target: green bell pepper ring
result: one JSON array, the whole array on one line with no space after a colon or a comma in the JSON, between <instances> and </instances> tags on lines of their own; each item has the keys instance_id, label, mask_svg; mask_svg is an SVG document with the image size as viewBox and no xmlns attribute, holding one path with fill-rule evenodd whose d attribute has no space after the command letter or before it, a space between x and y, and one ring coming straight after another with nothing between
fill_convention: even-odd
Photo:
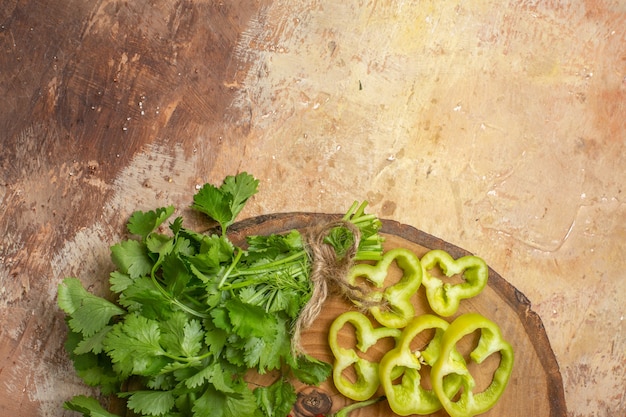
<instances>
[{"instance_id":1,"label":"green bell pepper ring","mask_svg":"<svg viewBox=\"0 0 626 417\"><path fill-rule=\"evenodd\" d=\"M426 294L429 304L434 312L441 316L446 317L453 315L458 310L461 300L476 296L484 289L487 283L489 273L488 268L484 260L476 256L464 256L455 260L445 251L436 249L428 252L420 259L423 270L423 277L422 282L426 290ZM456 284L445 283L440 279L431 275L429 271L438 266L447 277L459 274L463 275L464 282Z\"/></svg>"},{"instance_id":2,"label":"green bell pepper ring","mask_svg":"<svg viewBox=\"0 0 626 417\"><path fill-rule=\"evenodd\" d=\"M499 327L493 322L478 313L468 313L460 316L451 323L442 337L440 356L432 368L431 373L431 380L434 390L445 409L451 417L469 417L486 412L496 404L507 386L513 368L514 354L512 346L504 340ZM474 393L475 381L467 367L466 362L455 359L456 345L463 337L479 329L482 331L476 348L470 353L471 360L478 364L482 363L485 359L496 352L500 352L500 364L494 372L490 385L482 392ZM444 379L457 374L461 379L461 390L458 400L453 401L452 396L446 389Z\"/></svg>"},{"instance_id":3,"label":"green bell pepper ring","mask_svg":"<svg viewBox=\"0 0 626 417\"><path fill-rule=\"evenodd\" d=\"M443 407L434 391L424 388L421 384L420 369L424 366L432 366L438 359L443 334L448 327L448 323L441 318L427 313L416 317L405 327L396 347L385 354L381 360L379 370L381 384L390 407L395 414L403 416L415 414L432 414ZM434 336L422 351L413 351L411 344L415 337L429 329L435 329ZM454 395L460 385L460 378L447 378L442 389L448 395ZM463 361L462 356L456 352L456 360ZM398 369L402 372L398 377L395 373ZM399 378L399 383L393 383Z\"/></svg>"},{"instance_id":4,"label":"green bell pepper ring","mask_svg":"<svg viewBox=\"0 0 626 417\"><path fill-rule=\"evenodd\" d=\"M383 400L386 397L376 397L378 398L373 398L369 400L355 403L348 405L334 413L327 416L328 417L347 417L354 411L358 410L362 408L367 407Z\"/></svg>"},{"instance_id":5,"label":"green bell pepper ring","mask_svg":"<svg viewBox=\"0 0 626 417\"><path fill-rule=\"evenodd\" d=\"M338 338L339 332L347 322L354 326L356 338L355 347L360 351L365 353L382 338L391 337L397 340L402 332L398 329L382 327L374 328L369 318L360 312L350 311L342 314L336 318L330 326L328 339L330 347L335 359L333 367L333 382L338 391L345 396L356 401L363 401L372 397L380 386L379 373L379 363L371 362L358 355L357 350L344 348L339 345ZM356 381L351 381L342 373L347 369L353 365L356 376Z\"/></svg>"},{"instance_id":6,"label":"green bell pepper ring","mask_svg":"<svg viewBox=\"0 0 626 417\"><path fill-rule=\"evenodd\" d=\"M368 298L379 305L369 306L369 311L381 325L391 328L403 328L415 315L415 309L410 298L417 292L422 281L422 269L418 256L406 248L395 248L386 252L380 261L373 265L367 264L358 264L352 267L348 274L348 281L351 285L355 285L357 278L362 277L371 282L376 288L383 288L391 264L395 261L398 267L403 271L403 275L398 282L385 288L382 292L373 290Z\"/></svg>"}]
</instances>

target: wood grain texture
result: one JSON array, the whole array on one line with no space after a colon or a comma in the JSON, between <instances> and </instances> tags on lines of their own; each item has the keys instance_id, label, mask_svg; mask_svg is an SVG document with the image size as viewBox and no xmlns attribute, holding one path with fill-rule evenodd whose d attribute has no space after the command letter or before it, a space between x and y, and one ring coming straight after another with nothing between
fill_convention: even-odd
<instances>
[{"instance_id":1,"label":"wood grain texture","mask_svg":"<svg viewBox=\"0 0 626 417\"><path fill-rule=\"evenodd\" d=\"M122 2L105 0L48 2L30 1L2 2L0 9L0 138L0 230L3 236L0 251L1 302L0 384L4 400L0 402L0 415L57 416L69 414L61 409L62 399L72 391L87 392L75 381L63 350L64 321L55 304L56 271L77 260L73 274L93 274L88 283L97 291L103 291L109 262L106 245L99 244L124 231L124 219L112 214L120 210L114 196L118 186L130 192L135 203L141 204L139 194L162 195L181 171L195 171L187 165L175 164L170 156L154 159L148 155L156 142L160 149L178 149L179 154L201 154L208 170L225 145L223 138L241 127L222 124L226 118L241 119L237 112L227 110L233 91L227 85L246 67L233 61L236 42L253 14L257 14L261 3L243 0L233 4L188 1ZM125 181L118 180L131 160L146 155L142 168ZM69 240L76 240L76 259L58 254ZM103 221L101 227L87 238L85 228ZM194 141L198 135L204 137L200 143Z\"/></svg>"},{"instance_id":2,"label":"wood grain texture","mask_svg":"<svg viewBox=\"0 0 626 417\"><path fill-rule=\"evenodd\" d=\"M66 329L55 301L57 284L66 276L78 276L91 290L104 295L111 264L108 247L125 236L125 222L132 211L174 204L190 226L204 227L204 220L187 209L196 187L246 169L261 180L261 191L247 206L241 217L286 212L340 213L354 200L369 200L370 210L387 219L412 226L480 255L528 299L542 322L560 367L570 417L603 417L626 414L626 315L623 243L626 239L624 194L626 126L626 11L622 0L579 0L571 2L503 1L340 2L327 0L83 0L7 0L0 2L0 338L0 415L69 416L59 405L72 395L90 392L75 376L62 347Z\"/></svg>"}]
</instances>

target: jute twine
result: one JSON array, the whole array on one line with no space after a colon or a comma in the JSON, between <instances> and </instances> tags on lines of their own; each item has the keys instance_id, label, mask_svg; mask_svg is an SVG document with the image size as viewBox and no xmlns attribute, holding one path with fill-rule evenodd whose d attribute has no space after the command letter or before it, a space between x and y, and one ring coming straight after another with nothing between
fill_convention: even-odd
<instances>
[{"instance_id":1,"label":"jute twine","mask_svg":"<svg viewBox=\"0 0 626 417\"><path fill-rule=\"evenodd\" d=\"M347 221L340 220L322 226L305 235L305 240L312 263L310 278L313 286L311 298L303 308L294 324L292 336L292 350L294 354L299 354L304 352L301 342L301 332L309 327L313 323L320 313L323 305L329 294L334 291L353 301L363 309L368 308L373 302L365 297L366 291L359 286L350 284L347 279L348 273L354 262L354 258L357 252L361 237L360 230L353 224ZM354 241L343 257L339 258L332 246L324 242L325 238L332 229L337 227L346 227L353 235Z\"/></svg>"}]
</instances>

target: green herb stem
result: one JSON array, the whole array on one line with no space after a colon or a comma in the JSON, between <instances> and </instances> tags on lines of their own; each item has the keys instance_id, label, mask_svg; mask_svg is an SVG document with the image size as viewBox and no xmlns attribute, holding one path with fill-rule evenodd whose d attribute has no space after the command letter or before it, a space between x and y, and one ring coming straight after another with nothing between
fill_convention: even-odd
<instances>
[{"instance_id":1,"label":"green herb stem","mask_svg":"<svg viewBox=\"0 0 626 417\"><path fill-rule=\"evenodd\" d=\"M235 258L228 268L224 273L218 285L218 289L222 289L226 280L230 275L233 270L238 263L243 253L242 249L238 250L237 254Z\"/></svg>"},{"instance_id":2,"label":"green herb stem","mask_svg":"<svg viewBox=\"0 0 626 417\"><path fill-rule=\"evenodd\" d=\"M381 257L380 252L376 250L373 250L369 251L358 251L354 258L357 261L376 261L380 259Z\"/></svg>"},{"instance_id":3,"label":"green herb stem","mask_svg":"<svg viewBox=\"0 0 626 417\"><path fill-rule=\"evenodd\" d=\"M207 352L204 354L199 356L187 357L182 357L170 354L164 351L163 356L164 356L170 359L180 362L188 363L195 362L199 362L211 356L213 352Z\"/></svg>"},{"instance_id":4,"label":"green herb stem","mask_svg":"<svg viewBox=\"0 0 626 417\"><path fill-rule=\"evenodd\" d=\"M151 271L151 278L153 283L162 295L172 303L177 306L184 311L188 313L197 317L204 318L210 317L209 315L197 311L188 306L180 301L174 297L161 286L158 281L155 275L156 269L160 266L160 262L156 262Z\"/></svg>"},{"instance_id":5,"label":"green herb stem","mask_svg":"<svg viewBox=\"0 0 626 417\"><path fill-rule=\"evenodd\" d=\"M234 277L249 275L254 275L262 273L266 273L278 270L283 270L292 266L297 263L297 261L308 256L306 251L302 250L284 258L271 262L254 266L247 266L243 269L238 270L229 276Z\"/></svg>"}]
</instances>

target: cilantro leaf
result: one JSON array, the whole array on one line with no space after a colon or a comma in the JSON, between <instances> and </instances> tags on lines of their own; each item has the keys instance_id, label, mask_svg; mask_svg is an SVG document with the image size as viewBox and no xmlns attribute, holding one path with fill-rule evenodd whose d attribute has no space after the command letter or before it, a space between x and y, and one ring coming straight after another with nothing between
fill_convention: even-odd
<instances>
[{"instance_id":1,"label":"cilantro leaf","mask_svg":"<svg viewBox=\"0 0 626 417\"><path fill-rule=\"evenodd\" d=\"M161 363L157 358L166 354L159 342L160 340L160 331L158 321L148 319L137 314L128 314L124 321L116 324L113 328L106 336L104 342L105 350L119 371L126 375L133 373L140 375L149 374L152 369L151 365Z\"/></svg>"},{"instance_id":2,"label":"cilantro leaf","mask_svg":"<svg viewBox=\"0 0 626 417\"><path fill-rule=\"evenodd\" d=\"M181 341L184 336L184 327L187 323L187 315L181 311L176 311L165 321L161 321L159 324L160 334L160 345L171 354L178 356L184 356L183 352L181 348Z\"/></svg>"},{"instance_id":3,"label":"cilantro leaf","mask_svg":"<svg viewBox=\"0 0 626 417\"><path fill-rule=\"evenodd\" d=\"M193 198L194 202L191 207L207 215L212 219L219 223L223 233L225 233L226 228L232 223L233 219L232 213L230 207L230 203L229 198L223 191L211 184L208 183L203 186Z\"/></svg>"},{"instance_id":4,"label":"cilantro leaf","mask_svg":"<svg viewBox=\"0 0 626 417\"><path fill-rule=\"evenodd\" d=\"M294 386L284 379L280 378L268 387L261 387L257 388L253 391L259 405L267 417L282 417L288 415L292 409L297 399L297 395Z\"/></svg>"},{"instance_id":5,"label":"cilantro leaf","mask_svg":"<svg viewBox=\"0 0 626 417\"><path fill-rule=\"evenodd\" d=\"M112 326L105 326L100 330L90 337L84 339L78 344L74 350L74 354L80 354L92 352L99 355L103 350L103 341L106 335L112 328Z\"/></svg>"},{"instance_id":6,"label":"cilantro leaf","mask_svg":"<svg viewBox=\"0 0 626 417\"><path fill-rule=\"evenodd\" d=\"M295 376L301 381L309 385L318 385L329 377L332 371L332 365L314 358L310 355L302 354L293 360L293 357L289 358L289 364Z\"/></svg>"},{"instance_id":7,"label":"cilantro leaf","mask_svg":"<svg viewBox=\"0 0 626 417\"><path fill-rule=\"evenodd\" d=\"M265 336L268 342L258 363L259 373L264 373L266 369L279 369L282 365L282 358L290 356L291 350L291 336L289 331L291 327L288 320L280 315L277 318L277 323L273 331Z\"/></svg>"},{"instance_id":8,"label":"cilantro leaf","mask_svg":"<svg viewBox=\"0 0 626 417\"><path fill-rule=\"evenodd\" d=\"M119 377L113 370L112 365L108 357L103 354L95 354L91 352L81 354L77 354L78 347L83 339L81 335L69 330L65 344L65 348L69 355L78 376L89 386L98 386L103 394L110 394L116 392L119 388L121 381Z\"/></svg>"},{"instance_id":9,"label":"cilantro leaf","mask_svg":"<svg viewBox=\"0 0 626 417\"><path fill-rule=\"evenodd\" d=\"M73 331L81 333L86 337L92 336L103 328L108 324L112 317L123 314L126 312L116 305L105 299L94 295L84 289L81 282L76 278L67 278L58 286L58 297L57 301L60 308L70 315L70 319L67 323Z\"/></svg>"},{"instance_id":10,"label":"cilantro leaf","mask_svg":"<svg viewBox=\"0 0 626 417\"><path fill-rule=\"evenodd\" d=\"M122 397L128 397L127 405L131 410L144 415L150 415L157 416L162 415L170 411L174 407L175 401L175 397L173 391L151 391L143 390L120 394L118 395Z\"/></svg>"},{"instance_id":11,"label":"cilantro leaf","mask_svg":"<svg viewBox=\"0 0 626 417\"><path fill-rule=\"evenodd\" d=\"M198 320L193 319L184 324L183 331L183 337L180 343L182 353L187 357L191 357L199 354L202 347L202 342L204 337L204 333L201 325Z\"/></svg>"},{"instance_id":12,"label":"cilantro leaf","mask_svg":"<svg viewBox=\"0 0 626 417\"><path fill-rule=\"evenodd\" d=\"M128 274L131 278L135 278L149 274L152 269L153 263L148 254L148 250L144 244L135 240L125 240L111 247L111 256L113 261L122 273Z\"/></svg>"},{"instance_id":13,"label":"cilantro leaf","mask_svg":"<svg viewBox=\"0 0 626 417\"><path fill-rule=\"evenodd\" d=\"M230 196L230 209L233 221L241 211L250 197L257 193L259 181L245 172L243 172L235 176L227 176L224 181L221 190Z\"/></svg>"},{"instance_id":14,"label":"cilantro leaf","mask_svg":"<svg viewBox=\"0 0 626 417\"><path fill-rule=\"evenodd\" d=\"M204 343L208 346L209 350L215 357L219 357L222 351L226 344L227 338L228 333L224 330L213 326L213 323L207 320L205 323L207 322L211 325L205 327L208 327L205 333L205 338Z\"/></svg>"},{"instance_id":15,"label":"cilantro leaf","mask_svg":"<svg viewBox=\"0 0 626 417\"><path fill-rule=\"evenodd\" d=\"M290 354L290 336L288 330L290 326L288 319L282 314L272 314L265 312L262 308L244 303L235 298L225 302L223 308L216 308L211 313L214 325L231 336L227 336L226 357L231 363L257 369L258 373L264 373L269 369L277 369L281 367L283 357Z\"/></svg>"},{"instance_id":16,"label":"cilantro leaf","mask_svg":"<svg viewBox=\"0 0 626 417\"><path fill-rule=\"evenodd\" d=\"M79 395L72 398L73 399L64 403L64 408L67 410L76 411L82 413L86 417L119 417L118 415L110 413L103 408L102 406L95 398L82 395Z\"/></svg>"},{"instance_id":17,"label":"cilantro leaf","mask_svg":"<svg viewBox=\"0 0 626 417\"><path fill-rule=\"evenodd\" d=\"M236 299L231 299L226 302L226 308L233 331L241 337L258 336L262 336L267 330L266 324L273 324L273 317L265 313L264 309L252 305L246 304Z\"/></svg>"},{"instance_id":18,"label":"cilantro leaf","mask_svg":"<svg viewBox=\"0 0 626 417\"><path fill-rule=\"evenodd\" d=\"M252 176L244 172L236 175L226 177L220 189L208 183L203 186L193 198L192 208L200 211L219 223L223 234L225 234L226 230L234 221L243 208L248 199L257 192L258 181Z\"/></svg>"},{"instance_id":19,"label":"cilantro leaf","mask_svg":"<svg viewBox=\"0 0 626 417\"><path fill-rule=\"evenodd\" d=\"M245 345L246 339L243 339L235 334L229 334L227 337L227 342L223 351L222 357L226 359L227 362L238 367L244 367L247 365L246 360L246 354L243 346Z\"/></svg>"},{"instance_id":20,"label":"cilantro leaf","mask_svg":"<svg viewBox=\"0 0 626 417\"><path fill-rule=\"evenodd\" d=\"M175 297L180 296L186 288L191 278L191 276L185 264L180 257L175 254L171 254L164 257L161 263L162 273L162 278L166 285L167 292Z\"/></svg>"},{"instance_id":21,"label":"cilantro leaf","mask_svg":"<svg viewBox=\"0 0 626 417\"><path fill-rule=\"evenodd\" d=\"M180 217L175 218L175 219L170 225L170 230L175 234L173 235L178 235L179 231L182 230L183 218L179 216Z\"/></svg>"},{"instance_id":22,"label":"cilantro leaf","mask_svg":"<svg viewBox=\"0 0 626 417\"><path fill-rule=\"evenodd\" d=\"M173 372L177 369L175 365L181 365L185 366L188 364L182 364L179 362L173 362L163 367L159 373L146 379L145 387L156 390L170 390L175 388L178 384L174 376L171 372Z\"/></svg>"},{"instance_id":23,"label":"cilantro leaf","mask_svg":"<svg viewBox=\"0 0 626 417\"><path fill-rule=\"evenodd\" d=\"M145 244L147 249L152 253L163 255L169 254L173 250L175 242L172 237L161 234L155 233L151 233L145 240Z\"/></svg>"},{"instance_id":24,"label":"cilantro leaf","mask_svg":"<svg viewBox=\"0 0 626 417\"><path fill-rule=\"evenodd\" d=\"M134 280L127 274L122 273L116 270L110 273L109 280L111 292L112 291L116 293L120 293L126 290L129 286L133 284Z\"/></svg>"},{"instance_id":25,"label":"cilantro leaf","mask_svg":"<svg viewBox=\"0 0 626 417\"><path fill-rule=\"evenodd\" d=\"M282 364L282 358L290 354L291 345L286 323L276 324L272 327L267 327L263 337L252 337L242 340L240 349L243 349L243 359L246 366L250 368L255 368L259 374L265 374L268 370L279 369Z\"/></svg>"},{"instance_id":26,"label":"cilantro leaf","mask_svg":"<svg viewBox=\"0 0 626 417\"><path fill-rule=\"evenodd\" d=\"M113 316L125 313L125 311L104 299L93 297L88 297L83 300L83 305L77 309L68 323L72 330L80 332L86 337L94 335L105 327Z\"/></svg>"},{"instance_id":27,"label":"cilantro leaf","mask_svg":"<svg viewBox=\"0 0 626 417\"><path fill-rule=\"evenodd\" d=\"M119 391L123 378L116 372L113 369L108 358L102 355L97 355L89 353L79 355L71 356L77 375L89 386L98 387L101 393L107 395L112 394Z\"/></svg>"},{"instance_id":28,"label":"cilantro leaf","mask_svg":"<svg viewBox=\"0 0 626 417\"><path fill-rule=\"evenodd\" d=\"M188 319L185 313L177 311L166 321L160 323L161 335L160 341L162 346L169 354L182 357L190 358L198 355L201 349L204 336L204 332L201 324L198 320L192 319Z\"/></svg>"},{"instance_id":29,"label":"cilantro leaf","mask_svg":"<svg viewBox=\"0 0 626 417\"><path fill-rule=\"evenodd\" d=\"M150 319L168 319L174 310L169 298L158 289L150 277L145 276L134 280L124 291L120 296L118 302L123 306L127 308L129 312L139 312L144 316Z\"/></svg>"},{"instance_id":30,"label":"cilantro leaf","mask_svg":"<svg viewBox=\"0 0 626 417\"><path fill-rule=\"evenodd\" d=\"M267 347L267 343L266 340L260 337L249 337L251 338L244 339L242 344L244 364L249 368L256 368L260 362L263 356L264 352ZM263 374L265 369L260 369L259 373Z\"/></svg>"},{"instance_id":31,"label":"cilantro leaf","mask_svg":"<svg viewBox=\"0 0 626 417\"><path fill-rule=\"evenodd\" d=\"M234 417L249 416L254 417L259 415L254 394L247 387L242 385L235 394L228 394L218 391L214 388L208 387L204 393L195 402L192 409L193 413L193 417Z\"/></svg>"},{"instance_id":32,"label":"cilantro leaf","mask_svg":"<svg viewBox=\"0 0 626 417\"><path fill-rule=\"evenodd\" d=\"M205 367L195 374L189 377L185 381L185 385L189 388L193 389L200 386L206 382L210 382L216 390L225 393L232 393L236 392L228 381L232 379L230 375L226 375L220 363L217 362Z\"/></svg>"},{"instance_id":33,"label":"cilantro leaf","mask_svg":"<svg viewBox=\"0 0 626 417\"><path fill-rule=\"evenodd\" d=\"M246 261L248 265L252 265L270 262L296 253L300 253L304 248L301 234L296 229L285 234L274 234L266 236L256 235L246 237L248 248L246 255Z\"/></svg>"},{"instance_id":34,"label":"cilantro leaf","mask_svg":"<svg viewBox=\"0 0 626 417\"><path fill-rule=\"evenodd\" d=\"M352 232L345 227L342 226L338 226L331 229L327 236L324 238L324 242L330 245L334 248L338 260L344 258L349 248L354 245L354 236Z\"/></svg>"},{"instance_id":35,"label":"cilantro leaf","mask_svg":"<svg viewBox=\"0 0 626 417\"><path fill-rule=\"evenodd\" d=\"M132 214L128 222L127 227L130 233L141 236L144 239L172 215L175 209L173 206L169 206L156 209L148 212L136 211Z\"/></svg>"}]
</instances>

